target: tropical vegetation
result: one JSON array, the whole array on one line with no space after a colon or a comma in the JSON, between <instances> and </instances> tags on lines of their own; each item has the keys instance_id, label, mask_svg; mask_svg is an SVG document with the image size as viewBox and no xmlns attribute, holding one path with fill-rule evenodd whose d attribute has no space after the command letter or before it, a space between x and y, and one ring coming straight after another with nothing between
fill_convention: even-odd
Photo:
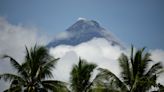
<instances>
[{"instance_id":1,"label":"tropical vegetation","mask_svg":"<svg viewBox=\"0 0 164 92\"><path fill-rule=\"evenodd\" d=\"M26 46L26 55L24 59L24 62L20 64L20 63L10 56L8 55L4 55L4 58L8 58L10 59L10 63L12 66L17 72L17 74L8 73L0 74L0 79L4 79L6 81L11 81L11 83L10 88L5 91L6 92L23 92L21 91L28 92L48 92L48 90L55 91L53 92L57 92L61 91L61 89L65 90L66 88L66 87L65 83L57 80L46 80L53 77L52 70L54 67L55 69L55 65L57 62L58 58L56 59L49 55L49 53L47 49L43 46L35 46L29 50L28 50Z\"/></svg>"},{"instance_id":2,"label":"tropical vegetation","mask_svg":"<svg viewBox=\"0 0 164 92\"><path fill-rule=\"evenodd\" d=\"M131 54L129 58L126 54L122 54L118 60L119 61L119 65L121 69L121 78L117 76L109 70L107 69L99 68L101 76L105 79L107 79L107 83L106 81L105 85L111 85L106 89L110 89L117 92L146 92L152 88L153 87L157 87L158 83L157 84L157 79L160 74L161 72L162 74L162 68L163 68L161 63L159 62L155 63L149 68L151 62L152 64L153 62L150 57L151 56L150 53L144 52L145 48L138 50L134 54L134 50L132 45Z\"/></svg>"},{"instance_id":3,"label":"tropical vegetation","mask_svg":"<svg viewBox=\"0 0 164 92\"><path fill-rule=\"evenodd\" d=\"M88 92L92 90L93 88L94 90L94 84L98 83L99 81L99 75L95 76L94 78L93 73L94 72L97 66L97 65L93 63L89 63L87 62L83 59L79 59L79 61L77 65L76 64L74 65L70 74L70 78L71 88L73 92Z\"/></svg>"},{"instance_id":4,"label":"tropical vegetation","mask_svg":"<svg viewBox=\"0 0 164 92\"><path fill-rule=\"evenodd\" d=\"M26 51L24 60L21 64L12 57L8 55L4 55L3 58L8 58L12 67L18 72L14 73L6 73L0 74L0 79L2 79L11 83L9 88L4 91L5 92L146 92L151 91L153 87L157 89L152 92L164 92L164 86L161 84L157 82L157 80L160 75L163 71L163 67L161 63L159 62L155 62L151 60L151 54L147 52L145 52L145 48L140 49L135 51L134 50L133 46L132 45L130 57L127 55L123 53L121 55L118 59L121 72L120 71L120 76L116 76L113 72L107 69L101 68L97 66L97 65L93 63L89 63L85 60L80 58L78 64L74 64L70 73L70 81L71 82L67 83L61 81L55 80L53 78L52 70L54 69L56 64L59 59L60 58L55 58L50 55L47 48L44 46L36 46L35 44L35 46L29 49L26 46Z\"/></svg>"}]
</instances>

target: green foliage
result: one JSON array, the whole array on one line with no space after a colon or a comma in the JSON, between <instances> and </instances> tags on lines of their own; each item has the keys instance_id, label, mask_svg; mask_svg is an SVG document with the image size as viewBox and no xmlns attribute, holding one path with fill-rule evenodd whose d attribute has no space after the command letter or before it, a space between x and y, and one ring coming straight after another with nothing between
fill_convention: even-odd
<instances>
[{"instance_id":1,"label":"green foliage","mask_svg":"<svg viewBox=\"0 0 164 92\"><path fill-rule=\"evenodd\" d=\"M94 80L92 82L91 79L92 73L97 66L96 64L88 63L84 60L80 59L79 58L79 62L78 64L73 66L71 73L70 81L71 83L71 87L73 91L74 92L87 92L91 87L94 81L95 80L96 82L96 79L92 79Z\"/></svg>"},{"instance_id":2,"label":"green foliage","mask_svg":"<svg viewBox=\"0 0 164 92\"><path fill-rule=\"evenodd\" d=\"M12 82L8 91L17 92L19 89L19 92L20 92L20 90L24 89L25 92L46 92L49 90L53 91L54 92L61 92L56 90L62 89L66 89L65 83L63 82L58 81L54 80L46 80L46 78L51 78L53 77L52 73L52 69L55 68L55 65L58 59L53 58L53 57L48 54L48 50L43 46L35 46L29 50L28 50L26 46L26 55L23 63L21 64L18 63L15 59L10 56L6 55L4 55L4 58L9 58L12 66L16 71L17 69L17 74L13 74L9 73L2 74L0 75L0 79L4 79L6 81L12 81ZM17 81L17 83L12 86L14 81Z\"/></svg>"},{"instance_id":3,"label":"green foliage","mask_svg":"<svg viewBox=\"0 0 164 92\"><path fill-rule=\"evenodd\" d=\"M115 74L110 71L109 70L100 68L100 72L99 74L101 75L102 79L106 80L109 84L113 84L115 85L113 89L119 89L119 92L145 92L150 89L151 89L152 86L156 87L157 83L156 82L157 78L161 72L162 70L162 64L159 62L152 65L151 68L148 68L148 64L149 66L150 62L154 62L150 59L150 53L144 53L145 48L139 50L134 53L133 50L133 45L131 51L131 56L129 57L124 54L122 54L118 60L119 60L119 64L121 69L121 78L117 77ZM119 88L114 88L117 87Z\"/></svg>"}]
</instances>

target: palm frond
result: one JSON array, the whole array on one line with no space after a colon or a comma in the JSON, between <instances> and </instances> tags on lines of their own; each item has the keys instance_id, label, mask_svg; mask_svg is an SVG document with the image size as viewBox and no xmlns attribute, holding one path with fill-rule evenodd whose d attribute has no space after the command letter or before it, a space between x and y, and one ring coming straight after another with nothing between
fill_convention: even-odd
<instances>
[{"instance_id":1,"label":"palm frond","mask_svg":"<svg viewBox=\"0 0 164 92\"><path fill-rule=\"evenodd\" d=\"M5 73L0 75L0 79L4 79L6 81L19 80L20 82L24 82L24 79L21 77L17 75L8 73Z\"/></svg>"},{"instance_id":2,"label":"palm frond","mask_svg":"<svg viewBox=\"0 0 164 92\"><path fill-rule=\"evenodd\" d=\"M99 76L101 76L101 78L106 80L110 80L114 81L113 84L114 82L116 86L122 90L122 92L127 92L128 90L128 88L126 86L115 74L108 70L107 69L99 68L98 70L100 71Z\"/></svg>"},{"instance_id":3,"label":"palm frond","mask_svg":"<svg viewBox=\"0 0 164 92\"><path fill-rule=\"evenodd\" d=\"M40 66L39 66L36 73L34 78L35 78L39 80L47 78L52 78L53 76L53 75L50 68L43 68Z\"/></svg>"},{"instance_id":4,"label":"palm frond","mask_svg":"<svg viewBox=\"0 0 164 92\"><path fill-rule=\"evenodd\" d=\"M155 74L161 73L161 71L163 67L161 63L159 62L155 64L151 66L151 67L147 73L146 72L146 76L151 76Z\"/></svg>"},{"instance_id":5,"label":"palm frond","mask_svg":"<svg viewBox=\"0 0 164 92\"><path fill-rule=\"evenodd\" d=\"M39 78L45 78L46 77L51 78L52 77L52 73L51 72L54 67L55 69L55 66L57 62L59 59L60 58L54 59L50 61L47 61L42 67L41 65L41 69L39 70L41 70L40 74L37 75L41 77Z\"/></svg>"},{"instance_id":6,"label":"palm frond","mask_svg":"<svg viewBox=\"0 0 164 92\"><path fill-rule=\"evenodd\" d=\"M60 58L55 59L53 58L48 62L47 62L43 65L43 69L45 67L53 68L59 59Z\"/></svg>"},{"instance_id":7,"label":"palm frond","mask_svg":"<svg viewBox=\"0 0 164 92\"><path fill-rule=\"evenodd\" d=\"M145 73L147 69L149 62L153 60L150 59L151 54L149 53L144 53L145 48L143 48L139 50L138 51L137 53L139 54L136 54L136 57L139 59L136 59L136 62L138 62L138 65L135 66L138 66L138 70L137 70L139 74L139 76L143 76Z\"/></svg>"},{"instance_id":8,"label":"palm frond","mask_svg":"<svg viewBox=\"0 0 164 92\"><path fill-rule=\"evenodd\" d=\"M12 87L8 89L4 90L4 92L21 92L22 89L21 88L18 84L17 86Z\"/></svg>"},{"instance_id":9,"label":"palm frond","mask_svg":"<svg viewBox=\"0 0 164 92\"><path fill-rule=\"evenodd\" d=\"M22 70L21 69L21 65L18 63L19 62L15 60L15 59L8 55L4 55L3 58L9 58L10 60L10 62L13 68L14 68L18 71Z\"/></svg>"},{"instance_id":10,"label":"palm frond","mask_svg":"<svg viewBox=\"0 0 164 92\"><path fill-rule=\"evenodd\" d=\"M149 64L152 60L150 58L151 54L149 53L145 53L142 58L141 65L142 70L141 68L142 71L139 71L143 73L141 74L145 74L145 73L147 70L147 66L148 68Z\"/></svg>"},{"instance_id":11,"label":"palm frond","mask_svg":"<svg viewBox=\"0 0 164 92\"><path fill-rule=\"evenodd\" d=\"M27 73L24 69L24 67L21 67L23 66L19 64L15 59L8 55L4 55L3 59L4 58L9 58L10 60L10 62L12 66L13 67L17 70L18 74L20 74L22 77L27 78L28 77Z\"/></svg>"},{"instance_id":12,"label":"palm frond","mask_svg":"<svg viewBox=\"0 0 164 92\"><path fill-rule=\"evenodd\" d=\"M54 92L59 92L61 90L66 90L62 92L68 92L68 88L66 87L67 83L55 80L45 80L41 82L41 83L45 89L46 88L48 90L50 90Z\"/></svg>"},{"instance_id":13,"label":"palm frond","mask_svg":"<svg viewBox=\"0 0 164 92\"><path fill-rule=\"evenodd\" d=\"M141 60L142 56L142 51L140 50L138 50L135 54L133 62L134 66L133 64L133 76L135 77L137 74L139 70L139 66L141 62L142 58Z\"/></svg>"},{"instance_id":14,"label":"palm frond","mask_svg":"<svg viewBox=\"0 0 164 92\"><path fill-rule=\"evenodd\" d=\"M127 56L124 54L122 54L118 60L119 60L119 64L121 68L122 72L121 70L121 75L123 79L123 81L127 84L133 84L131 83L132 79L132 74L131 67L129 66L131 66Z\"/></svg>"}]
</instances>

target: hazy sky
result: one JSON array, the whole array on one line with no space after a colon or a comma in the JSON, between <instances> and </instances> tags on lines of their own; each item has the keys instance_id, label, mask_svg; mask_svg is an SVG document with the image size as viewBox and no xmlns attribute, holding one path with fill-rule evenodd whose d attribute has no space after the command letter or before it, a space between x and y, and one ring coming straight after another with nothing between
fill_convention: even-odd
<instances>
[{"instance_id":1,"label":"hazy sky","mask_svg":"<svg viewBox=\"0 0 164 92\"><path fill-rule=\"evenodd\" d=\"M164 49L164 42L163 44L164 38L164 0L25 0L1 0L0 3L0 15L1 17L5 17L9 22L15 25L20 24L26 26L30 26L35 27L47 34L51 36L52 36L66 29L70 26L75 22L76 22L77 18L82 17L89 19L92 19L97 21L104 27L108 29L118 37L122 41L127 44L131 44L131 43L139 47L146 46L149 48L153 48Z\"/></svg>"}]
</instances>

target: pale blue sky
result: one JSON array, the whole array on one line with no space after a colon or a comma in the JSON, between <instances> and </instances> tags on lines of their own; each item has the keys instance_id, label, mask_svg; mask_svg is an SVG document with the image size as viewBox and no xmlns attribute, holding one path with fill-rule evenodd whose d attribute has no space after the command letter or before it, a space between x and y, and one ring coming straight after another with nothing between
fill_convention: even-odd
<instances>
[{"instance_id":1,"label":"pale blue sky","mask_svg":"<svg viewBox=\"0 0 164 92\"><path fill-rule=\"evenodd\" d=\"M52 36L58 33L63 31L73 24L77 19L79 17L84 17L88 19L92 19L97 21L104 27L108 29L118 37L122 41L127 44L131 44L131 43L138 47L146 46L149 48L155 48L164 49L164 0L25 0L1 0L0 3L0 16L6 17L6 18L10 23L15 24L22 24L28 26L35 26L46 33Z\"/></svg>"}]
</instances>

